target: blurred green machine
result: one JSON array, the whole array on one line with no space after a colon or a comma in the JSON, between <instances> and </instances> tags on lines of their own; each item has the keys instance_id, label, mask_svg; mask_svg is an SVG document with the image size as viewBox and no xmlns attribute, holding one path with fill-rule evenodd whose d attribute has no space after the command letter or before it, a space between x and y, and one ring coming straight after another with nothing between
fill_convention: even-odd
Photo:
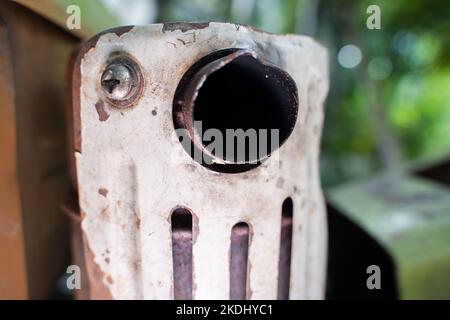
<instances>
[{"instance_id":1,"label":"blurred green machine","mask_svg":"<svg viewBox=\"0 0 450 320\"><path fill-rule=\"evenodd\" d=\"M436 164L423 166L419 169L390 172L385 172L368 180L350 183L330 189L326 194L329 205L330 250L328 288L328 299L354 298L415 299L450 299L450 160ZM367 268L370 264L380 266L381 276L381 289L368 289L366 283L368 277Z\"/></svg>"}]
</instances>

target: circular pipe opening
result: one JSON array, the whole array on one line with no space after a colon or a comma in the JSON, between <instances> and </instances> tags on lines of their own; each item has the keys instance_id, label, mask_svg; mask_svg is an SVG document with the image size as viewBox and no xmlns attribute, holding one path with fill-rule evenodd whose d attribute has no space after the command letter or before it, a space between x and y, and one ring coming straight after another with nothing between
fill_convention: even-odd
<instances>
[{"instance_id":1,"label":"circular pipe opening","mask_svg":"<svg viewBox=\"0 0 450 320\"><path fill-rule=\"evenodd\" d=\"M251 51L240 49L228 49L213 53L201 59L188 70L180 82L175 94L173 115L176 129L186 129L188 140L181 141L185 149L196 161L213 170L221 172L242 172L258 166L286 141L295 126L298 110L298 92L294 81L287 72L259 58Z\"/></svg>"}]
</instances>

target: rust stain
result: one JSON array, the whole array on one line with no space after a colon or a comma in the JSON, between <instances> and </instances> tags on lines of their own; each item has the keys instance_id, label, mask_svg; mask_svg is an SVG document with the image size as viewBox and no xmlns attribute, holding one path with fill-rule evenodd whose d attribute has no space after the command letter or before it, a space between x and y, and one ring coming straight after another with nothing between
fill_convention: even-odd
<instances>
[{"instance_id":1,"label":"rust stain","mask_svg":"<svg viewBox=\"0 0 450 320\"><path fill-rule=\"evenodd\" d=\"M85 233L83 231L83 240L86 265L88 272L89 281L90 287L90 295L91 299L98 300L112 300L112 296L110 291L103 281L105 274L95 262L95 257L93 252L90 247Z\"/></svg>"},{"instance_id":2,"label":"rust stain","mask_svg":"<svg viewBox=\"0 0 450 320\"><path fill-rule=\"evenodd\" d=\"M99 100L95 105L95 107L99 117L99 121L103 122L107 120L111 116L105 111L104 106L104 102L101 100Z\"/></svg>"},{"instance_id":3,"label":"rust stain","mask_svg":"<svg viewBox=\"0 0 450 320\"><path fill-rule=\"evenodd\" d=\"M131 30L134 26L122 26L107 30L94 36L82 45L75 49L70 58L68 72L69 91L68 95L71 101L68 116L69 121L72 125L69 131L69 135L71 142L71 147L76 151L80 153L82 152L81 147L82 143L81 134L80 95L81 85L81 64L82 60L86 54L88 52L97 45L97 43L101 36L109 33L113 33L120 37ZM73 181L77 181L74 173Z\"/></svg>"},{"instance_id":4,"label":"rust stain","mask_svg":"<svg viewBox=\"0 0 450 320\"><path fill-rule=\"evenodd\" d=\"M133 265L134 269L136 272L140 270L142 264L140 260L137 260L133 262Z\"/></svg>"},{"instance_id":5,"label":"rust stain","mask_svg":"<svg viewBox=\"0 0 450 320\"><path fill-rule=\"evenodd\" d=\"M106 198L108 194L109 190L108 192L108 189L104 188L100 188L98 191L99 194Z\"/></svg>"},{"instance_id":6,"label":"rust stain","mask_svg":"<svg viewBox=\"0 0 450 320\"><path fill-rule=\"evenodd\" d=\"M164 23L163 25L162 32L166 32L170 31L171 32L178 30L179 30L184 33L185 32L191 30L195 30L204 29L208 27L209 26L209 22L201 23L191 23L181 22L178 22L174 23Z\"/></svg>"},{"instance_id":7,"label":"rust stain","mask_svg":"<svg viewBox=\"0 0 450 320\"><path fill-rule=\"evenodd\" d=\"M110 208L106 207L100 212L100 214L101 218L106 221L109 221L109 213L108 209Z\"/></svg>"},{"instance_id":8,"label":"rust stain","mask_svg":"<svg viewBox=\"0 0 450 320\"><path fill-rule=\"evenodd\" d=\"M127 33L132 30L134 26L120 26L122 27L117 27L107 30L101 34L113 33L120 37L121 36L126 33Z\"/></svg>"},{"instance_id":9,"label":"rust stain","mask_svg":"<svg viewBox=\"0 0 450 320\"><path fill-rule=\"evenodd\" d=\"M136 222L136 226L139 230L141 223L141 219L138 217L136 217L135 224Z\"/></svg>"},{"instance_id":10,"label":"rust stain","mask_svg":"<svg viewBox=\"0 0 450 320\"><path fill-rule=\"evenodd\" d=\"M95 47L97 43L101 36L112 33L120 37L125 34L132 30L135 27L131 25L126 25L128 26L123 26L115 27L111 28L99 33L88 40L87 44L90 48Z\"/></svg>"}]
</instances>

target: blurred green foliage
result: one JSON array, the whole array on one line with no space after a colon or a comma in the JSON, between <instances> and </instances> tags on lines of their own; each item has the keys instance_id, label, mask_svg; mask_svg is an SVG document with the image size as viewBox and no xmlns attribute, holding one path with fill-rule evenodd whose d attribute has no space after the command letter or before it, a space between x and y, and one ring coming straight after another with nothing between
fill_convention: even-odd
<instances>
[{"instance_id":1,"label":"blurred green foliage","mask_svg":"<svg viewBox=\"0 0 450 320\"><path fill-rule=\"evenodd\" d=\"M323 183L328 186L350 179L372 174L375 170L398 166L413 160L443 156L450 153L450 0L365 0L359 1L341 0L165 0L159 2L158 21L227 21L250 24L265 30L280 33L299 33L313 36L326 45L330 51L331 88L327 102L321 165ZM338 64L337 56L339 49L348 44L355 44L362 51L362 60L355 68L347 69ZM381 30L370 30L365 26L369 15L366 10L373 3L381 8Z\"/></svg>"}]
</instances>

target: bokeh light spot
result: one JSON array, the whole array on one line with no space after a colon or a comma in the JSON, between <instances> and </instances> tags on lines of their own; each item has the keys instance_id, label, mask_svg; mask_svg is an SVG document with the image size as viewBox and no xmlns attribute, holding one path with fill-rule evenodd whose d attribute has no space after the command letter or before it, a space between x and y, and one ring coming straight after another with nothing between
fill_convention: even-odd
<instances>
[{"instance_id":1,"label":"bokeh light spot","mask_svg":"<svg viewBox=\"0 0 450 320\"><path fill-rule=\"evenodd\" d=\"M359 47L355 45L351 44L343 46L339 51L338 54L338 61L341 66L345 68L353 68L360 64L360 63L362 59L362 53Z\"/></svg>"}]
</instances>

